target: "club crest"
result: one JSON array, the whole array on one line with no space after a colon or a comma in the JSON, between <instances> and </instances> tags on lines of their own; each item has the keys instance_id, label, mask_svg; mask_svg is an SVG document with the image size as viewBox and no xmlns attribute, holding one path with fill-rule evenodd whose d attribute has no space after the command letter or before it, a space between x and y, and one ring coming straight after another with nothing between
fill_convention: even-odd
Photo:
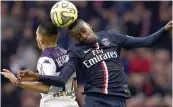
<instances>
[{"instance_id":1,"label":"club crest","mask_svg":"<svg viewBox=\"0 0 173 107\"><path fill-rule=\"evenodd\" d=\"M110 41L106 38L103 38L101 41L103 45L107 46L110 45Z\"/></svg>"}]
</instances>

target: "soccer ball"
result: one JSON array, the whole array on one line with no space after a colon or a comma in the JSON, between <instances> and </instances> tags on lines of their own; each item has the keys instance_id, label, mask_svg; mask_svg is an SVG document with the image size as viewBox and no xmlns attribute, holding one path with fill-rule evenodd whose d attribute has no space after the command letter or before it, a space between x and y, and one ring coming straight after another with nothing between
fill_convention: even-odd
<instances>
[{"instance_id":1,"label":"soccer ball","mask_svg":"<svg viewBox=\"0 0 173 107\"><path fill-rule=\"evenodd\" d=\"M57 2L52 8L50 14L52 22L57 26L62 28L70 26L78 17L78 11L75 5L72 3L68 1L64 0Z\"/></svg>"}]
</instances>

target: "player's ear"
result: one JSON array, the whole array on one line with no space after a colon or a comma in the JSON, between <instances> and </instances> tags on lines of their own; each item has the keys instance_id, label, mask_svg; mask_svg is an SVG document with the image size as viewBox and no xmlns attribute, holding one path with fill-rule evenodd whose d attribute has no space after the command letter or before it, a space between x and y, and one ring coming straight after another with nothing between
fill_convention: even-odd
<instances>
[{"instance_id":1,"label":"player's ear","mask_svg":"<svg viewBox=\"0 0 173 107\"><path fill-rule=\"evenodd\" d=\"M42 44L44 43L44 38L41 37L39 41L41 45Z\"/></svg>"}]
</instances>

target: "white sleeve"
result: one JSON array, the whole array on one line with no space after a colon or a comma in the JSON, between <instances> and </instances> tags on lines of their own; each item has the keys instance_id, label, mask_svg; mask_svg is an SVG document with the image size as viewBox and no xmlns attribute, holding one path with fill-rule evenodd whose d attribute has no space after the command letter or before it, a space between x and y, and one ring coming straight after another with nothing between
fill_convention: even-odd
<instances>
[{"instance_id":1,"label":"white sleeve","mask_svg":"<svg viewBox=\"0 0 173 107\"><path fill-rule=\"evenodd\" d=\"M56 67L55 63L52 58L46 57L42 57L40 58L39 59L37 65L37 69L39 73L39 74L46 75L55 75L56 71Z\"/></svg>"},{"instance_id":2,"label":"white sleeve","mask_svg":"<svg viewBox=\"0 0 173 107\"><path fill-rule=\"evenodd\" d=\"M48 57L43 57L39 58L37 65L37 69L39 73L39 74L46 75L54 75L58 76L59 74L59 72L56 73L56 67L55 63L53 59ZM49 90L48 94L53 93L55 93L62 90L62 88L60 87L56 87L51 85L49 86Z\"/></svg>"}]
</instances>

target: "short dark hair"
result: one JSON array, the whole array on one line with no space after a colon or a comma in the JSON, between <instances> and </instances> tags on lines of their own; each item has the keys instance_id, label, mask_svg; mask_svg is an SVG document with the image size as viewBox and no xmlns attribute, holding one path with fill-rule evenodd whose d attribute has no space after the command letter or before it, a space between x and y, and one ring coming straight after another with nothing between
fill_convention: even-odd
<instances>
[{"instance_id":1,"label":"short dark hair","mask_svg":"<svg viewBox=\"0 0 173 107\"><path fill-rule=\"evenodd\" d=\"M77 19L76 21L71 24L68 28L69 31L76 27L77 26L79 25L77 24L84 23L86 22L80 19Z\"/></svg>"},{"instance_id":2,"label":"short dark hair","mask_svg":"<svg viewBox=\"0 0 173 107\"><path fill-rule=\"evenodd\" d=\"M38 32L44 36L50 37L54 36L58 36L58 27L54 24L52 22L46 21L47 22L43 22L39 25L38 29Z\"/></svg>"},{"instance_id":3,"label":"short dark hair","mask_svg":"<svg viewBox=\"0 0 173 107\"><path fill-rule=\"evenodd\" d=\"M71 24L68 28L70 31L72 29L78 24L79 20L78 18L76 21Z\"/></svg>"}]
</instances>

